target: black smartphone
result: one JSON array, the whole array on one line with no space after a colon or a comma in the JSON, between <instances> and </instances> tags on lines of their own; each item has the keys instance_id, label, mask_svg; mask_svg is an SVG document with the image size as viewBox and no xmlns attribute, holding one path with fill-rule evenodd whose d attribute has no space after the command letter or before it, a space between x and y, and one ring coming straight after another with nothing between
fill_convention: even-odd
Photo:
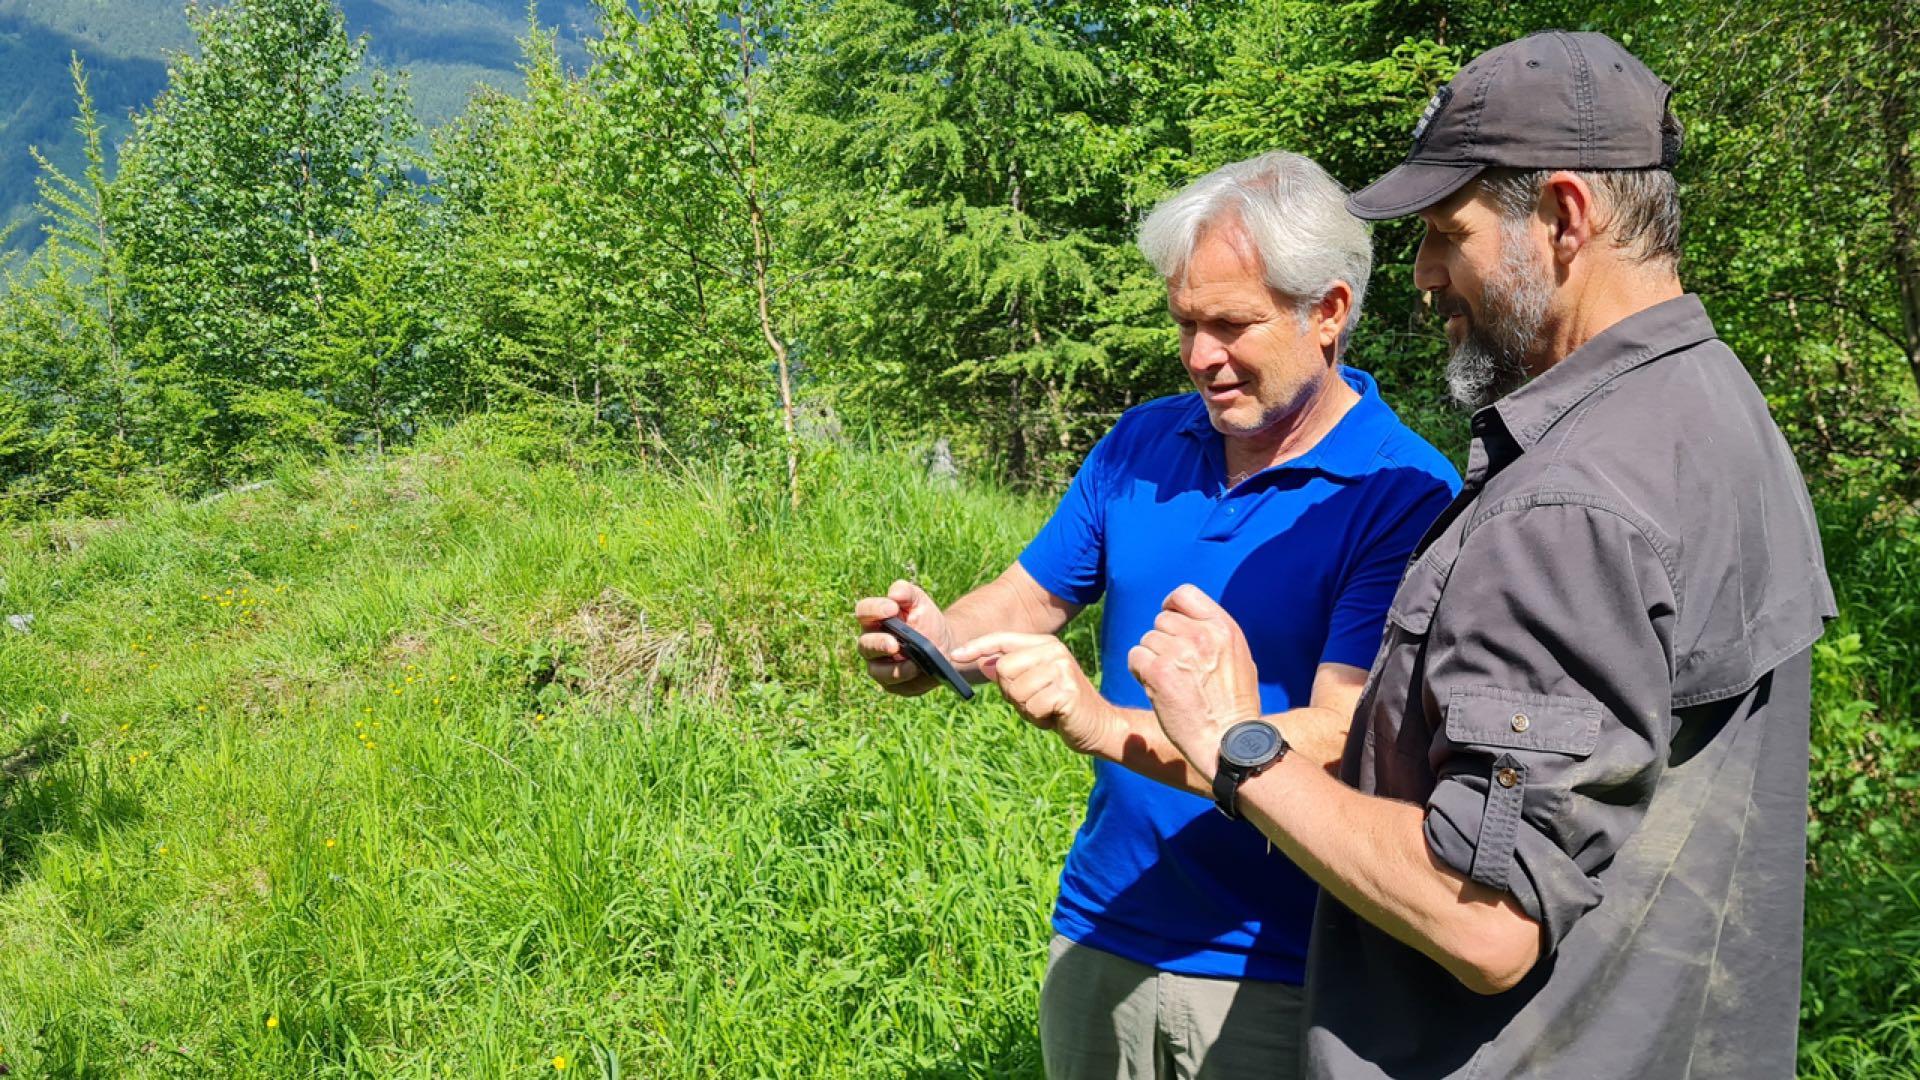
<instances>
[{"instance_id":1,"label":"black smartphone","mask_svg":"<svg viewBox=\"0 0 1920 1080\"><path fill-rule=\"evenodd\" d=\"M902 652L924 672L932 674L946 682L964 701L974 698L974 689L937 647L899 618L886 618L879 627L899 640Z\"/></svg>"}]
</instances>

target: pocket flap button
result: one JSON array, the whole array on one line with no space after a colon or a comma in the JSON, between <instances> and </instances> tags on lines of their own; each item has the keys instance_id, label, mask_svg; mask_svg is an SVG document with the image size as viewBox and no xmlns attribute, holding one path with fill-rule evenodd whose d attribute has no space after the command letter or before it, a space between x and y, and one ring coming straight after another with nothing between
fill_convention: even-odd
<instances>
[{"instance_id":1,"label":"pocket flap button","mask_svg":"<svg viewBox=\"0 0 1920 1080\"><path fill-rule=\"evenodd\" d=\"M1511 722L1511 726L1513 731L1517 733L1524 733L1530 728L1530 718L1524 713L1518 712L1513 715Z\"/></svg>"}]
</instances>

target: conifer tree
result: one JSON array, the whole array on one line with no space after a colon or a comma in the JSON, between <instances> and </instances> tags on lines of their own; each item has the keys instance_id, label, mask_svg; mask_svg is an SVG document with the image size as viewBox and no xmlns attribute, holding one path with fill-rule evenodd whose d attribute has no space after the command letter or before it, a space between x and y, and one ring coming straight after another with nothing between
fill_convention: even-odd
<instances>
[{"instance_id":1,"label":"conifer tree","mask_svg":"<svg viewBox=\"0 0 1920 1080\"><path fill-rule=\"evenodd\" d=\"M76 54L69 63L76 101L75 131L82 145L84 168L79 176L69 176L33 149L40 170L38 211L45 222L43 243L24 267L8 269L0 290L0 482L6 486L2 514L24 517L50 504L81 512L108 509L142 484L141 468L153 460L149 418L158 402L136 378L132 345L127 328L124 251L111 220L116 193L106 174L104 131L89 91L86 73Z\"/></svg>"},{"instance_id":2,"label":"conifer tree","mask_svg":"<svg viewBox=\"0 0 1920 1080\"><path fill-rule=\"evenodd\" d=\"M835 284L831 300L810 328L820 367L831 369L842 409L927 431L986 432L985 449L1025 480L1064 471L1083 438L1109 421L1115 406L1179 385L1157 287L1131 246L1132 218L1158 181L1135 182L1155 161L1164 127L1129 124L1134 105L1125 77L1095 62L1128 55L1115 21L1102 28L1105 55L1088 47L1093 22L1049 5L864 0L826 8L794 31L802 39L782 102L808 177L803 244Z\"/></svg>"}]
</instances>

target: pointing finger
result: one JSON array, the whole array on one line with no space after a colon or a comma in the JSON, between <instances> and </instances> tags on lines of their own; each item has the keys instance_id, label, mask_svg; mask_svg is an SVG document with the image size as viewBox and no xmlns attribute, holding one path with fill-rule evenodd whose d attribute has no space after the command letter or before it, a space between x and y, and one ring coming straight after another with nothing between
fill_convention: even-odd
<instances>
[{"instance_id":1,"label":"pointing finger","mask_svg":"<svg viewBox=\"0 0 1920 1080\"><path fill-rule=\"evenodd\" d=\"M1009 632L990 633L968 641L952 652L951 659L961 663L971 662L989 654L1005 654L1033 648L1057 640L1049 635Z\"/></svg>"}]
</instances>

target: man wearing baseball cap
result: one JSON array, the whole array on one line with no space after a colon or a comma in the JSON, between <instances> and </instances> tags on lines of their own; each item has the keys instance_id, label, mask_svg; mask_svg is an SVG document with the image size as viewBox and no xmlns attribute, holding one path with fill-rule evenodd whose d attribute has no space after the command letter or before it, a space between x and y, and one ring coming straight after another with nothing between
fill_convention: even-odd
<instances>
[{"instance_id":1,"label":"man wearing baseball cap","mask_svg":"<svg viewBox=\"0 0 1920 1080\"><path fill-rule=\"evenodd\" d=\"M1355 713L1339 782L1284 751L1290 712L1260 719L1249 655L1232 620L1197 590L1181 587L1129 659L1167 734L1221 798L1323 886L1308 969L1310 1077L1790 1077L1799 1002L1811 646L1835 611L1805 484L1755 385L1678 276L1679 216L1673 175L1681 131L1666 108L1670 89L1617 43L1598 33L1541 32L1480 55L1435 96L1415 130L1409 159L1347 203L1363 219L1418 214L1427 226L1414 277L1446 322L1451 390L1474 413L1465 487L1419 544L1390 609L1388 629Z\"/></svg>"}]
</instances>

